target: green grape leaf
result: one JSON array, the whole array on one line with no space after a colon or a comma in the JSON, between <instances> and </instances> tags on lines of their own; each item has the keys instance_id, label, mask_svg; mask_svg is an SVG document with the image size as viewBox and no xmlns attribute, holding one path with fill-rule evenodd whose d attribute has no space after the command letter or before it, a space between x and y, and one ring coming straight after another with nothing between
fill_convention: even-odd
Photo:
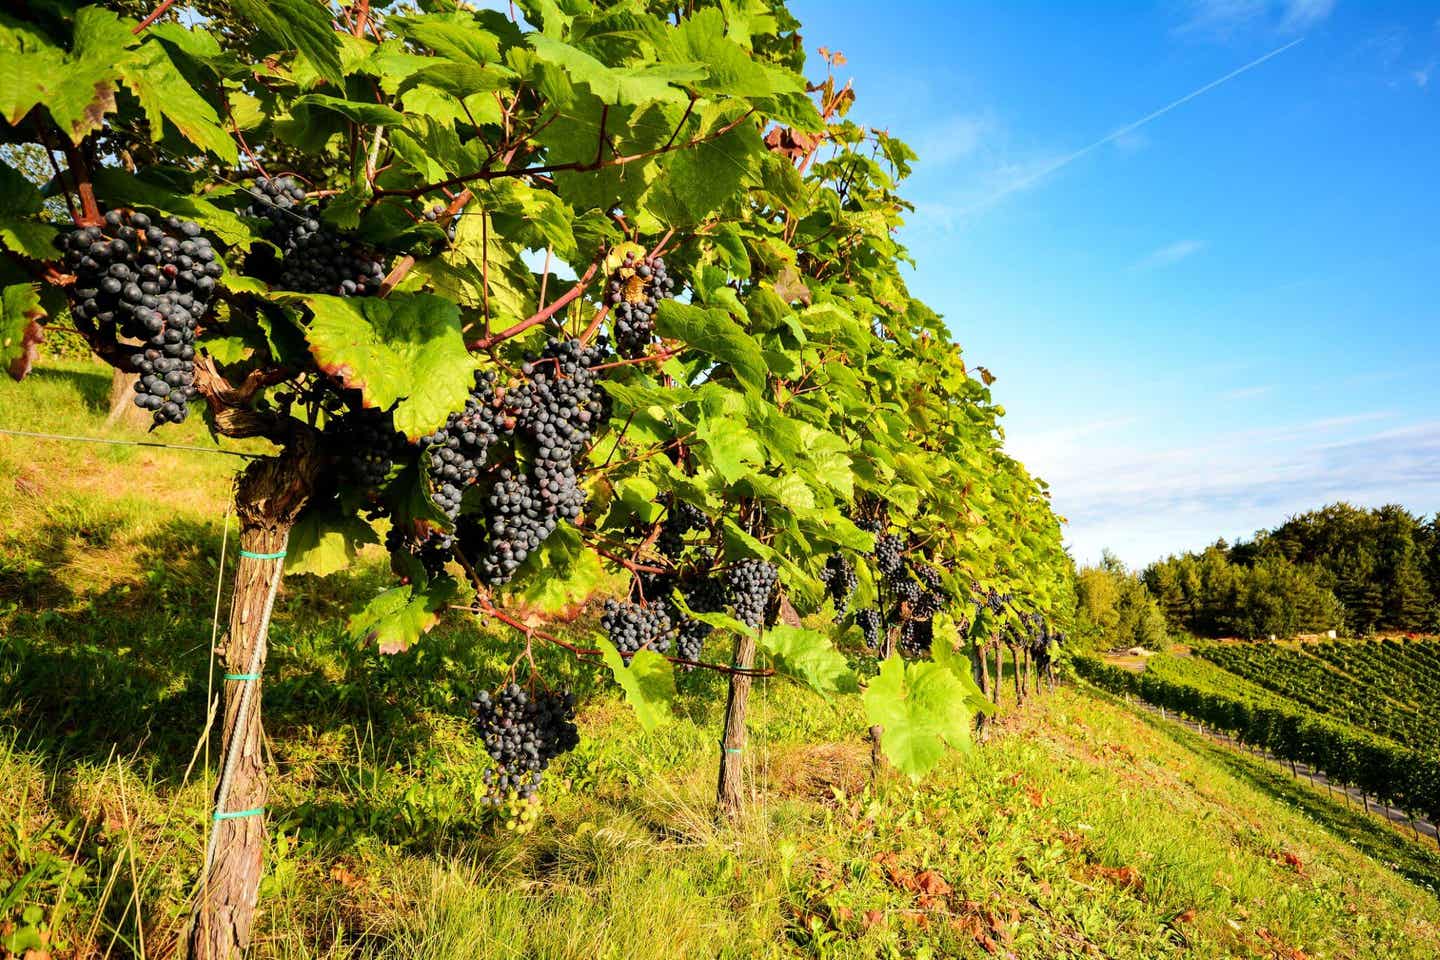
<instances>
[{"instance_id":1,"label":"green grape leaf","mask_svg":"<svg viewBox=\"0 0 1440 960\"><path fill-rule=\"evenodd\" d=\"M59 234L58 230L50 225L31 220L19 219L0 215L0 244L13 251L35 260L46 261L56 257L55 239Z\"/></svg>"},{"instance_id":2,"label":"green grape leaf","mask_svg":"<svg viewBox=\"0 0 1440 960\"><path fill-rule=\"evenodd\" d=\"M719 9L713 7L696 11L684 19L677 28L656 31L656 46L663 60L703 66L704 74L689 84L699 92L713 96L740 97L763 97L787 93L803 93L805 82L796 74L766 65L750 55L737 43L726 37L725 17Z\"/></svg>"},{"instance_id":3,"label":"green grape leaf","mask_svg":"<svg viewBox=\"0 0 1440 960\"><path fill-rule=\"evenodd\" d=\"M214 35L202 27L193 29L176 22L157 22L150 25L145 32L147 36L159 39L172 46L194 60L204 62L221 56L222 50Z\"/></svg>"},{"instance_id":4,"label":"green grape leaf","mask_svg":"<svg viewBox=\"0 0 1440 960\"><path fill-rule=\"evenodd\" d=\"M221 127L220 118L213 107L191 87L172 62L163 43L146 43L135 55L119 63L120 75L139 101L149 122L152 140L159 141L163 133L162 118L169 121L187 140L219 157L227 163L234 164L238 157L238 148L228 132Z\"/></svg>"},{"instance_id":5,"label":"green grape leaf","mask_svg":"<svg viewBox=\"0 0 1440 960\"><path fill-rule=\"evenodd\" d=\"M292 114L303 121L305 111L312 108L335 113L355 123L373 126L384 126L402 124L405 119L404 115L394 109L382 104L353 101L321 94L308 94L294 100L291 105Z\"/></svg>"},{"instance_id":6,"label":"green grape leaf","mask_svg":"<svg viewBox=\"0 0 1440 960\"><path fill-rule=\"evenodd\" d=\"M661 172L651 185L644 198L652 213L668 226L684 226L700 222L732 200L743 186L759 184L758 172L763 151L756 121L742 121L738 126L724 134L662 156L658 162ZM710 127L719 127L727 115L720 114ZM700 132L706 135L713 133L714 129L708 128Z\"/></svg>"},{"instance_id":7,"label":"green grape leaf","mask_svg":"<svg viewBox=\"0 0 1440 960\"><path fill-rule=\"evenodd\" d=\"M465 347L460 327L459 311L454 303L430 294L396 294L388 298L308 295L301 297L315 315L306 333L311 352L319 368L347 387L360 390L366 406L388 410L393 404L395 427L413 441L441 426L450 412L461 409L472 385L477 362Z\"/></svg>"},{"instance_id":8,"label":"green grape leaf","mask_svg":"<svg viewBox=\"0 0 1440 960\"><path fill-rule=\"evenodd\" d=\"M985 696L974 679L973 663L969 655L960 648L962 643L958 628L950 614L942 612L935 616L933 623L933 636L931 648L933 661L949 670L964 688L967 706L973 711L992 716L997 708Z\"/></svg>"},{"instance_id":9,"label":"green grape leaf","mask_svg":"<svg viewBox=\"0 0 1440 960\"><path fill-rule=\"evenodd\" d=\"M764 463L764 453L757 438L743 423L721 416L701 416L696 425L696 439L701 443L696 452L701 461L713 469L730 484L754 472L755 465Z\"/></svg>"},{"instance_id":10,"label":"green grape leaf","mask_svg":"<svg viewBox=\"0 0 1440 960\"><path fill-rule=\"evenodd\" d=\"M572 524L561 524L536 552L531 554L517 573L516 582L521 586L507 594L507 604L524 607L551 616L574 610L592 595L615 580L607 571L599 555L585 545L579 531Z\"/></svg>"},{"instance_id":11,"label":"green grape leaf","mask_svg":"<svg viewBox=\"0 0 1440 960\"><path fill-rule=\"evenodd\" d=\"M40 212L43 206L43 198L35 185L20 172L4 162L0 162L0 215L15 216L29 216Z\"/></svg>"},{"instance_id":12,"label":"green grape leaf","mask_svg":"<svg viewBox=\"0 0 1440 960\"><path fill-rule=\"evenodd\" d=\"M340 39L331 22L331 14L327 5L316 0L232 0L232 7L235 14L253 24L258 31L282 49L295 50L307 60L317 75L341 88L344 82L340 60Z\"/></svg>"},{"instance_id":13,"label":"green grape leaf","mask_svg":"<svg viewBox=\"0 0 1440 960\"><path fill-rule=\"evenodd\" d=\"M682 340L687 347L701 352L729 365L739 379L756 391L764 390L767 372L762 351L757 342L736 323L725 310L703 308L664 299L658 306L655 320L656 328L662 336Z\"/></svg>"},{"instance_id":14,"label":"green grape leaf","mask_svg":"<svg viewBox=\"0 0 1440 960\"><path fill-rule=\"evenodd\" d=\"M721 521L724 532L725 555L727 560L750 558L769 560L774 559L775 551L745 531L727 516Z\"/></svg>"},{"instance_id":15,"label":"green grape leaf","mask_svg":"<svg viewBox=\"0 0 1440 960\"><path fill-rule=\"evenodd\" d=\"M673 665L661 655L649 649L637 651L627 664L609 639L601 637L596 640L596 646L601 652L602 660L620 687L644 730L650 732L671 720L670 705L675 699Z\"/></svg>"},{"instance_id":16,"label":"green grape leaf","mask_svg":"<svg viewBox=\"0 0 1440 960\"><path fill-rule=\"evenodd\" d=\"M300 516L292 528L287 546L286 575L305 574L324 577L350 568L356 559L358 547L364 544L378 544L379 540L373 528L360 517L312 504Z\"/></svg>"},{"instance_id":17,"label":"green grape leaf","mask_svg":"<svg viewBox=\"0 0 1440 960\"><path fill-rule=\"evenodd\" d=\"M800 679L822 694L854 692L858 689L857 679L846 658L834 646L829 637L818 631L780 624L759 633L758 644L774 659L777 670Z\"/></svg>"},{"instance_id":18,"label":"green grape leaf","mask_svg":"<svg viewBox=\"0 0 1440 960\"><path fill-rule=\"evenodd\" d=\"M868 723L882 727L881 745L886 755L899 770L916 782L937 765L947 746L969 750L971 716L964 687L950 669L934 662L907 663L897 655L892 655L881 666L879 675L869 683L862 696Z\"/></svg>"},{"instance_id":19,"label":"green grape leaf","mask_svg":"<svg viewBox=\"0 0 1440 960\"><path fill-rule=\"evenodd\" d=\"M496 63L500 58L500 40L494 33L482 27L472 14L464 12L452 14L437 14L386 18L386 25L401 36L425 47L450 60L482 65Z\"/></svg>"},{"instance_id":20,"label":"green grape leaf","mask_svg":"<svg viewBox=\"0 0 1440 960\"><path fill-rule=\"evenodd\" d=\"M664 511L664 506L658 502L658 489L653 481L643 477L633 476L620 480L615 487L616 497L643 523L648 525L659 519Z\"/></svg>"},{"instance_id":21,"label":"green grape leaf","mask_svg":"<svg viewBox=\"0 0 1440 960\"><path fill-rule=\"evenodd\" d=\"M404 79L398 86L398 92L402 94L415 87L422 85L429 86L462 100L477 94L491 93L505 88L510 84L511 74L503 68L447 61L436 63L432 60L433 64L417 71Z\"/></svg>"},{"instance_id":22,"label":"green grape leaf","mask_svg":"<svg viewBox=\"0 0 1440 960\"><path fill-rule=\"evenodd\" d=\"M347 629L352 639L365 644L374 643L381 654L391 654L405 652L438 623L441 611L459 595L454 581L448 578L431 581L426 590L417 590L414 584L389 589L375 597L362 610L349 617Z\"/></svg>"},{"instance_id":23,"label":"green grape leaf","mask_svg":"<svg viewBox=\"0 0 1440 960\"><path fill-rule=\"evenodd\" d=\"M641 67L611 67L582 50L555 38L541 34L532 34L527 39L538 59L562 68L572 82L586 86L594 95L606 104L638 105L653 101L667 101L685 103L689 98L685 91L676 85L697 81L705 76L704 68L695 64L654 64Z\"/></svg>"}]
</instances>

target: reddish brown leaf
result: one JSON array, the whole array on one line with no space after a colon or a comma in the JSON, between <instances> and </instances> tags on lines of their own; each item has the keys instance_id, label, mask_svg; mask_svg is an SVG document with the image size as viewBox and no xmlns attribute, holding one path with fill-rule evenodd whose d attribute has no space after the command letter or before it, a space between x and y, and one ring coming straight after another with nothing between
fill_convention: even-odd
<instances>
[{"instance_id":1,"label":"reddish brown leaf","mask_svg":"<svg viewBox=\"0 0 1440 960\"><path fill-rule=\"evenodd\" d=\"M13 380L20 381L26 377L39 357L38 345L44 341L44 329L33 317L24 330L21 345L21 352L12 359L7 371Z\"/></svg>"},{"instance_id":2,"label":"reddish brown leaf","mask_svg":"<svg viewBox=\"0 0 1440 960\"><path fill-rule=\"evenodd\" d=\"M1122 887L1139 890L1143 885L1143 881L1139 873L1134 867L1124 866L1117 868L1097 866L1095 872Z\"/></svg>"},{"instance_id":3,"label":"reddish brown leaf","mask_svg":"<svg viewBox=\"0 0 1440 960\"><path fill-rule=\"evenodd\" d=\"M816 134L809 134L786 127L776 126L766 134L764 141L768 149L794 160L803 158L809 154L819 142L820 136Z\"/></svg>"},{"instance_id":4,"label":"reddish brown leaf","mask_svg":"<svg viewBox=\"0 0 1440 960\"><path fill-rule=\"evenodd\" d=\"M929 896L938 897L946 896L953 892L952 888L939 873L932 870L923 870L914 878L917 889Z\"/></svg>"},{"instance_id":5,"label":"reddish brown leaf","mask_svg":"<svg viewBox=\"0 0 1440 960\"><path fill-rule=\"evenodd\" d=\"M863 924L866 930L877 925L884 923L885 918L884 911L877 909L866 910L863 916Z\"/></svg>"}]
</instances>

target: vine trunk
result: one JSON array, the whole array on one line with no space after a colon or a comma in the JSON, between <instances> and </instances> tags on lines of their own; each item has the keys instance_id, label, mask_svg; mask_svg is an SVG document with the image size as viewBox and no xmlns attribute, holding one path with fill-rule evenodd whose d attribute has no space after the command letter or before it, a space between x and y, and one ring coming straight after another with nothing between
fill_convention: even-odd
<instances>
[{"instance_id":1,"label":"vine trunk","mask_svg":"<svg viewBox=\"0 0 1440 960\"><path fill-rule=\"evenodd\" d=\"M730 676L724 731L721 741L721 753L716 797L717 813L724 819L733 820L738 816L743 806L742 798L743 754L746 738L745 720L753 677L746 673L735 673ZM756 650L756 640L748 634L741 634L736 638L732 665L745 671L753 668Z\"/></svg>"},{"instance_id":2,"label":"vine trunk","mask_svg":"<svg viewBox=\"0 0 1440 960\"><path fill-rule=\"evenodd\" d=\"M245 955L250 942L263 864L267 786L264 766L260 679L266 658L270 617L283 573L283 557L291 528L309 495L315 467L309 455L290 451L278 458L257 461L243 473L236 490L236 513L239 518L241 555L236 570L227 638L222 657L226 674L254 679L227 679L224 685L224 723L221 736L220 777L216 787L210 838L193 904L188 935L188 955L194 960L231 960Z\"/></svg>"}]
</instances>

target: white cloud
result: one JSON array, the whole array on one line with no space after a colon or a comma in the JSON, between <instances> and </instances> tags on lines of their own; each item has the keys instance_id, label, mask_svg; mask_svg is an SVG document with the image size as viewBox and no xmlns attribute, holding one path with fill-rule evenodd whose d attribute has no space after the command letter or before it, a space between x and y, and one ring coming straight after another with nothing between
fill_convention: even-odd
<instances>
[{"instance_id":1,"label":"white cloud","mask_svg":"<svg viewBox=\"0 0 1440 960\"><path fill-rule=\"evenodd\" d=\"M1282 23L1282 29L1297 31L1304 30L1314 26L1328 18L1335 6L1335 0L1288 0Z\"/></svg>"},{"instance_id":2,"label":"white cloud","mask_svg":"<svg viewBox=\"0 0 1440 960\"><path fill-rule=\"evenodd\" d=\"M1188 5L1188 17L1176 32L1206 34L1227 38L1246 30L1257 29L1269 32L1300 32L1313 27L1327 19L1335 7L1335 0L1193 0Z\"/></svg>"},{"instance_id":3,"label":"white cloud","mask_svg":"<svg viewBox=\"0 0 1440 960\"><path fill-rule=\"evenodd\" d=\"M974 116L958 116L950 119L921 138L918 152L926 166L945 166L974 154L981 144L983 138L994 126L989 118Z\"/></svg>"},{"instance_id":4,"label":"white cloud","mask_svg":"<svg viewBox=\"0 0 1440 960\"><path fill-rule=\"evenodd\" d=\"M1190 239L1184 239L1161 247L1149 253L1135 264L1136 269L1148 269L1172 265L1188 258L1204 249L1204 243L1198 240Z\"/></svg>"},{"instance_id":5,"label":"white cloud","mask_svg":"<svg viewBox=\"0 0 1440 960\"><path fill-rule=\"evenodd\" d=\"M1274 387L1270 385L1257 385L1232 389L1221 394L1221 399L1229 401L1246 400L1263 396L1273 391Z\"/></svg>"},{"instance_id":6,"label":"white cloud","mask_svg":"<svg viewBox=\"0 0 1440 960\"><path fill-rule=\"evenodd\" d=\"M1059 449L1041 444L1027 452L1026 464L1052 484L1057 512L1071 519L1065 535L1080 561L1097 559L1102 548L1111 547L1129 564L1142 565L1166 553L1199 547L1222 535L1231 539L1280 522L1288 515L1341 499L1372 506L1396 502L1423 513L1440 510L1440 420L1378 430L1396 415L1379 411L1301 423L1284 428L1244 430L1207 438L1204 444L1140 451L1124 444L1083 443Z\"/></svg>"},{"instance_id":7,"label":"white cloud","mask_svg":"<svg viewBox=\"0 0 1440 960\"><path fill-rule=\"evenodd\" d=\"M1418 69L1411 71L1410 75L1417 87L1423 88L1427 87L1431 76L1437 65L1437 61L1431 60L1422 67Z\"/></svg>"}]
</instances>

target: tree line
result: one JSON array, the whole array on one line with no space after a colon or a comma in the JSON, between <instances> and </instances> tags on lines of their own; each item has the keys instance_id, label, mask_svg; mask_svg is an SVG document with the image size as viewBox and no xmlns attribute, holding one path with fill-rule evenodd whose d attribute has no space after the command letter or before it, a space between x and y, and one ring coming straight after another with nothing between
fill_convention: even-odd
<instances>
[{"instance_id":1,"label":"tree line","mask_svg":"<svg viewBox=\"0 0 1440 960\"><path fill-rule=\"evenodd\" d=\"M1077 592L1085 631L1110 645L1162 647L1170 634L1183 633L1203 637L1237 636L1252 639L1332 630L1357 637L1381 631L1440 632L1440 515L1425 517L1394 504L1368 509L1341 502L1289 518L1284 523L1231 545L1222 538L1202 550L1177 553L1133 573L1108 554L1100 565L1077 571Z\"/></svg>"}]
</instances>

